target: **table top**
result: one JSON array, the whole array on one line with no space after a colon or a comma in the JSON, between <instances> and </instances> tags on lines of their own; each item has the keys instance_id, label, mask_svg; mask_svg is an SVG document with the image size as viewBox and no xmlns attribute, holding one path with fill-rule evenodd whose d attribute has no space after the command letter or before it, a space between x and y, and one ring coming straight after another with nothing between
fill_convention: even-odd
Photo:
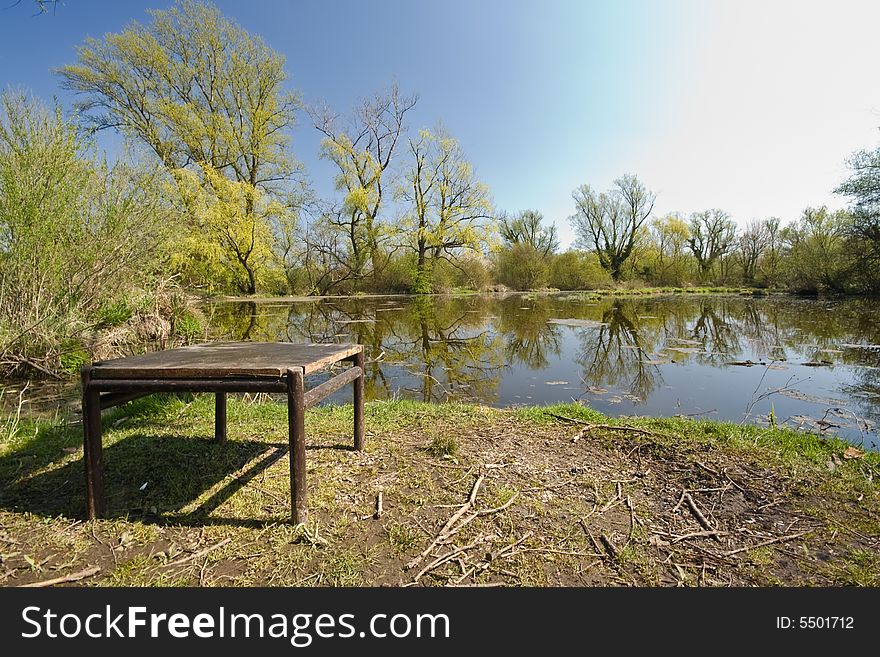
<instances>
[{"instance_id":1,"label":"table top","mask_svg":"<svg viewBox=\"0 0 880 657\"><path fill-rule=\"evenodd\" d=\"M91 374L93 378L156 379L250 377L258 376L275 377L283 376L288 369L302 368L304 375L323 369L336 362L355 355L364 348L359 344L301 344L273 342L211 342L116 359L94 362Z\"/></svg>"}]
</instances>

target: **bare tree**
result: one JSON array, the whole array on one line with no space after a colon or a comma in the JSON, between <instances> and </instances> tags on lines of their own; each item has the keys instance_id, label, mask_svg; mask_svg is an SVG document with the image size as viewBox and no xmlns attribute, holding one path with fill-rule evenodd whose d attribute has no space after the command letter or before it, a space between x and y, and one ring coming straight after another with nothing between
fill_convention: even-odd
<instances>
[{"instance_id":1,"label":"bare tree","mask_svg":"<svg viewBox=\"0 0 880 657\"><path fill-rule=\"evenodd\" d=\"M688 243L697 261L701 278L706 278L711 271L716 261L728 253L734 243L736 226L727 213L719 209L714 209L692 214L690 220L690 236Z\"/></svg>"},{"instance_id":2,"label":"bare tree","mask_svg":"<svg viewBox=\"0 0 880 657\"><path fill-rule=\"evenodd\" d=\"M736 257L742 269L744 283L754 283L758 267L759 260L767 248L769 238L765 222L754 220L747 225L736 241Z\"/></svg>"},{"instance_id":3,"label":"bare tree","mask_svg":"<svg viewBox=\"0 0 880 657\"><path fill-rule=\"evenodd\" d=\"M418 95L401 95L398 85L394 83L389 89L362 100L347 121L343 121L325 106L308 108L309 114L316 129L324 135L322 143L322 156L337 166L336 188L344 194L337 210L327 216L328 223L345 236L348 265L352 279L359 280L381 267L384 262L380 246L387 234L381 222L383 209L387 201L386 190L390 188L393 158L401 136L405 131L405 116L417 103Z\"/></svg>"},{"instance_id":4,"label":"bare tree","mask_svg":"<svg viewBox=\"0 0 880 657\"><path fill-rule=\"evenodd\" d=\"M555 223L548 227L542 226L543 216L540 212L533 210L525 210L512 217L502 214L499 218L499 231L502 239L511 246L518 244L527 244L544 257L549 256L559 247Z\"/></svg>"},{"instance_id":5,"label":"bare tree","mask_svg":"<svg viewBox=\"0 0 880 657\"><path fill-rule=\"evenodd\" d=\"M614 181L612 189L606 193L598 193L588 185L583 185L572 193L576 206L576 212L570 219L581 241L595 249L601 264L611 275L614 280L620 280L623 266L632 253L640 230L652 213L656 195L645 187L635 175L627 174Z\"/></svg>"},{"instance_id":6,"label":"bare tree","mask_svg":"<svg viewBox=\"0 0 880 657\"><path fill-rule=\"evenodd\" d=\"M485 243L491 223L493 209L488 187L479 181L474 170L457 141L441 126L432 131L421 130L418 139L410 139L409 144L412 157L401 196L410 204L403 224L411 236L405 243L416 251L417 259L416 291L427 292L433 289L433 266L440 258L452 262L450 255L464 249L477 250Z\"/></svg>"}]
</instances>

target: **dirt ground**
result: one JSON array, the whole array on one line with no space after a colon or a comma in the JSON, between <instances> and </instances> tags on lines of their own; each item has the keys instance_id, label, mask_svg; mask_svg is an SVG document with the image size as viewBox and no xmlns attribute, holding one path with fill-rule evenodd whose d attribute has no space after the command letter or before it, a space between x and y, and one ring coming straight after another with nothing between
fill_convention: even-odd
<instances>
[{"instance_id":1,"label":"dirt ground","mask_svg":"<svg viewBox=\"0 0 880 657\"><path fill-rule=\"evenodd\" d=\"M608 419L579 406L510 410L458 405L432 406L401 402L368 404L368 448L362 453L349 449L350 406L308 412L309 522L296 527L289 522L289 474L283 405L237 401L230 406L230 442L212 443L209 399L158 408L126 408L106 418L105 456L109 518L92 522L84 521L81 432L78 424L42 430L37 436L5 447L0 457L0 584L246 586L819 586L880 584L880 492L876 455L846 449L845 444L792 433L689 420Z\"/></svg>"}]
</instances>

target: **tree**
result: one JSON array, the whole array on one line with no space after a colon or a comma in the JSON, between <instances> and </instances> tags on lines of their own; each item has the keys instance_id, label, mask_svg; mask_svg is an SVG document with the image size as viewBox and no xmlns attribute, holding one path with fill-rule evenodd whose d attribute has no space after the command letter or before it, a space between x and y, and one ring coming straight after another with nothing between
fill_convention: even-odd
<instances>
[{"instance_id":1,"label":"tree","mask_svg":"<svg viewBox=\"0 0 880 657\"><path fill-rule=\"evenodd\" d=\"M211 176L218 174L240 185L239 206L232 209L225 222L244 221L241 230L247 232L249 226L265 225L265 219L255 201L263 195L275 195L294 179L299 169L288 153L289 135L299 103L295 95L285 91L284 58L219 12L218 8L190 0L184 0L171 9L150 11L150 24L132 23L120 33L106 35L102 41L90 37L78 50L78 63L60 68L63 86L85 96L76 106L88 115L91 126L97 129L115 128L147 145L170 173L175 182L188 188L194 176L209 194L217 190ZM231 272L230 279L242 281L240 291L255 293L258 267L249 255L260 249L234 252L220 267L232 266L244 272ZM188 226L210 244L218 238L196 219ZM186 207L190 220L197 215L196 208ZM272 233L262 231L265 240ZM193 196L183 193L184 201Z\"/></svg>"},{"instance_id":2,"label":"tree","mask_svg":"<svg viewBox=\"0 0 880 657\"><path fill-rule=\"evenodd\" d=\"M692 214L690 219L688 244L698 263L700 278L705 280L718 260L730 251L735 237L736 226L727 213L719 209L714 209Z\"/></svg>"},{"instance_id":3,"label":"tree","mask_svg":"<svg viewBox=\"0 0 880 657\"><path fill-rule=\"evenodd\" d=\"M656 195L645 187L635 175L627 174L614 181L612 189L606 193L598 193L588 185L583 185L573 192L577 212L570 219L581 242L594 248L602 265L611 275L615 281L621 278L623 265L631 255L640 230L652 213Z\"/></svg>"},{"instance_id":4,"label":"tree","mask_svg":"<svg viewBox=\"0 0 880 657\"><path fill-rule=\"evenodd\" d=\"M819 292L829 290L844 291L849 265L846 249L846 238L853 218L845 211L829 212L826 206L817 208L806 208L797 223L784 229L784 236L789 248L787 259L789 284L794 290L802 292Z\"/></svg>"},{"instance_id":5,"label":"tree","mask_svg":"<svg viewBox=\"0 0 880 657\"><path fill-rule=\"evenodd\" d=\"M764 220L763 225L767 240L765 252L759 263L759 268L765 282L769 285L773 286L777 285L779 276L779 270L781 259L780 220L774 216Z\"/></svg>"},{"instance_id":6,"label":"tree","mask_svg":"<svg viewBox=\"0 0 880 657\"><path fill-rule=\"evenodd\" d=\"M401 137L405 130L405 116L417 103L418 95L403 96L396 83L388 90L361 101L346 125L326 107L311 108L309 112L316 129L324 135L322 142L322 157L331 161L337 167L336 188L344 194L342 201L325 213L325 219L346 237L347 251L344 255L349 273L348 278L359 280L383 265L380 245L390 231L381 222L383 209L387 202L386 190L393 186L393 181L389 180L394 156Z\"/></svg>"},{"instance_id":7,"label":"tree","mask_svg":"<svg viewBox=\"0 0 880 657\"><path fill-rule=\"evenodd\" d=\"M880 277L877 273L880 269L880 148L873 151L860 151L850 159L849 164L852 171L850 177L835 189L836 193L848 196L852 201L852 219L848 231L850 246L849 251L856 257L855 269L860 287L865 291L876 294L880 292Z\"/></svg>"},{"instance_id":8,"label":"tree","mask_svg":"<svg viewBox=\"0 0 880 657\"><path fill-rule=\"evenodd\" d=\"M651 232L657 251L657 263L655 276L664 284L681 284L685 275L685 265L686 249L690 235L688 225L678 214L673 213L654 220L651 224Z\"/></svg>"},{"instance_id":9,"label":"tree","mask_svg":"<svg viewBox=\"0 0 880 657\"><path fill-rule=\"evenodd\" d=\"M513 218L503 213L499 218L499 232L502 239L510 246L517 244L527 244L544 257L551 255L559 246L555 223L548 227L542 226L543 216L540 212L533 210L527 210L517 213Z\"/></svg>"},{"instance_id":10,"label":"tree","mask_svg":"<svg viewBox=\"0 0 880 657\"><path fill-rule=\"evenodd\" d=\"M409 141L411 158L402 195L409 207L403 223L404 234L413 236L406 244L416 252L416 292L429 292L432 288L432 268L435 261L441 258L449 259L457 251L463 249L479 249L486 241L492 216L492 205L488 188L477 179L473 168L466 158L458 142L441 127L434 131L422 130L417 138Z\"/></svg>"},{"instance_id":11,"label":"tree","mask_svg":"<svg viewBox=\"0 0 880 657\"><path fill-rule=\"evenodd\" d=\"M751 221L744 229L736 241L736 257L741 267L744 282L751 285L755 282L759 261L769 244L769 236L765 222Z\"/></svg>"}]
</instances>

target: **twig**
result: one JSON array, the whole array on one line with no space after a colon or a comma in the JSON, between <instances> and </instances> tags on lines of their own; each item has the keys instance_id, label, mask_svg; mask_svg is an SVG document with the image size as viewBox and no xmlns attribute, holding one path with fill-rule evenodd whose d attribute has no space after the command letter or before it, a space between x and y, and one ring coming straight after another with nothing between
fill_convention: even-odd
<instances>
[{"instance_id":1,"label":"twig","mask_svg":"<svg viewBox=\"0 0 880 657\"><path fill-rule=\"evenodd\" d=\"M95 565L86 569L60 577L21 585L21 587L47 587L59 584L78 581L97 574L101 570L100 566Z\"/></svg>"},{"instance_id":2,"label":"twig","mask_svg":"<svg viewBox=\"0 0 880 657\"><path fill-rule=\"evenodd\" d=\"M626 504L629 509L630 513L630 529L629 534L628 541L632 541L635 528L637 521L633 504L629 495L626 495Z\"/></svg>"},{"instance_id":3,"label":"twig","mask_svg":"<svg viewBox=\"0 0 880 657\"><path fill-rule=\"evenodd\" d=\"M729 556L772 544L795 539L810 532L812 530L807 530L794 534L775 538L764 541L754 545L742 547L737 549L722 553L723 556Z\"/></svg>"},{"instance_id":4,"label":"twig","mask_svg":"<svg viewBox=\"0 0 880 657\"><path fill-rule=\"evenodd\" d=\"M383 511L383 492L379 491L376 498L376 505L374 517L376 519L380 519L382 515Z\"/></svg>"},{"instance_id":5,"label":"twig","mask_svg":"<svg viewBox=\"0 0 880 657\"><path fill-rule=\"evenodd\" d=\"M552 413L546 413L550 416L558 419L583 426L582 433L591 431L597 429L624 431L636 433L644 435L655 436L661 436L662 434L639 428L626 425L616 425L592 423L577 419Z\"/></svg>"},{"instance_id":6,"label":"twig","mask_svg":"<svg viewBox=\"0 0 880 657\"><path fill-rule=\"evenodd\" d=\"M447 562L452 560L457 556L478 545L486 540L486 536L479 536L476 540L469 544L453 550L442 556L438 557L420 570L418 574L413 578L412 583L417 583L422 576L437 567Z\"/></svg>"},{"instance_id":7,"label":"twig","mask_svg":"<svg viewBox=\"0 0 880 657\"><path fill-rule=\"evenodd\" d=\"M617 549L611 541L604 533L600 533L600 539L608 554L612 559L616 561L619 556Z\"/></svg>"},{"instance_id":8,"label":"twig","mask_svg":"<svg viewBox=\"0 0 880 657\"><path fill-rule=\"evenodd\" d=\"M715 528L708 520L700 510L693 499L688 492L683 493L683 497L689 509L698 521L701 526L708 532L714 532L713 537L720 542Z\"/></svg>"},{"instance_id":9,"label":"twig","mask_svg":"<svg viewBox=\"0 0 880 657\"><path fill-rule=\"evenodd\" d=\"M407 569L413 568L417 565L443 540L448 537L445 535L450 531L458 520L472 507L480 487L484 480L484 476L480 475L476 480L471 490L467 501L461 506L457 512L450 517L427 548L419 555L407 564Z\"/></svg>"},{"instance_id":10,"label":"twig","mask_svg":"<svg viewBox=\"0 0 880 657\"><path fill-rule=\"evenodd\" d=\"M666 532L653 532L653 533L671 537L670 543L674 543L693 538L714 537L727 535L727 532L714 530L708 531L695 532L679 535Z\"/></svg>"},{"instance_id":11,"label":"twig","mask_svg":"<svg viewBox=\"0 0 880 657\"><path fill-rule=\"evenodd\" d=\"M231 538L226 538L213 545L181 558L169 563L165 564L165 567L169 567L181 565L191 560L196 559L224 546L232 540Z\"/></svg>"}]
</instances>

